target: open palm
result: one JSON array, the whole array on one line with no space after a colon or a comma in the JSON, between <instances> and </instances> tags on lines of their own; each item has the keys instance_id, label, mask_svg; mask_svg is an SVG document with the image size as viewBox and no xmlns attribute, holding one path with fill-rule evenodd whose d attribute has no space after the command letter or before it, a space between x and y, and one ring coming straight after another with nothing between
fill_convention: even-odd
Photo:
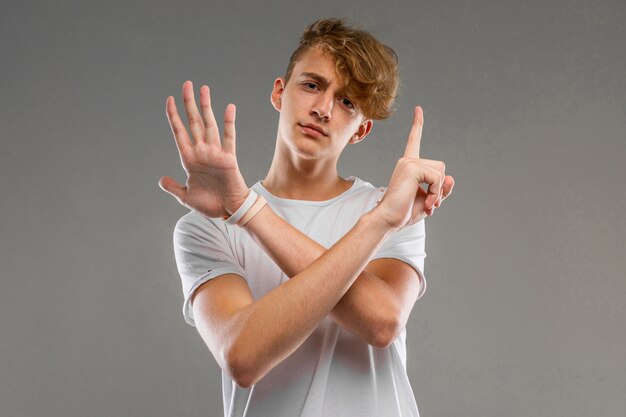
<instances>
[{"instance_id":1,"label":"open palm","mask_svg":"<svg viewBox=\"0 0 626 417\"><path fill-rule=\"evenodd\" d=\"M177 111L174 98L168 97L166 103L166 114L172 130L180 156L182 165L187 174L186 186L182 186L170 177L164 176L159 181L159 186L174 197L183 205L210 217L226 217L232 214L244 201L249 191L237 163L235 140L235 124L236 108L232 103L227 106L224 116L224 138L220 141L219 130L211 106L208 86L202 86L200 90L200 106L203 113L199 112L196 105L191 81L186 81L183 85L183 98L193 142L190 137Z\"/></svg>"}]
</instances>

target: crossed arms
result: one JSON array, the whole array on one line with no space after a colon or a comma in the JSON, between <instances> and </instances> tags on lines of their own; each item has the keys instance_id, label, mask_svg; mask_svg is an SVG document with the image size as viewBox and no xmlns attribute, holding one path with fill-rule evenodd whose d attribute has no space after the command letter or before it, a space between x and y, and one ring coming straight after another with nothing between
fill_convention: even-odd
<instances>
[{"instance_id":1,"label":"crossed arms","mask_svg":"<svg viewBox=\"0 0 626 417\"><path fill-rule=\"evenodd\" d=\"M239 386L250 387L292 353L304 342L327 315L340 325L377 347L387 347L404 327L420 289L419 279L414 269L403 262L393 259L370 260L394 230L379 219L373 211L363 216L348 233L327 250L279 217L266 205L244 228L291 279L255 301L244 279L236 274L226 274L210 280L195 291L192 303L197 329L222 369L231 375Z\"/></svg>"}]
</instances>

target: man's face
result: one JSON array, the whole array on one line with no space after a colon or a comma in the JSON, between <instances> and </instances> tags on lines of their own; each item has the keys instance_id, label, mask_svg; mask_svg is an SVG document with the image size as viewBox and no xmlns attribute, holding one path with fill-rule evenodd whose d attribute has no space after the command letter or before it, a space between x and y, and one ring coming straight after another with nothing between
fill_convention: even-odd
<instances>
[{"instance_id":1,"label":"man's face","mask_svg":"<svg viewBox=\"0 0 626 417\"><path fill-rule=\"evenodd\" d=\"M280 113L279 124L279 137L294 151L306 158L315 158L338 157L345 146L349 143L357 143L371 131L372 121L364 118L356 103L344 94L344 82L336 72L334 60L314 46L305 52L294 66L290 79L286 85L283 78L276 79L271 99L274 106Z\"/></svg>"}]
</instances>

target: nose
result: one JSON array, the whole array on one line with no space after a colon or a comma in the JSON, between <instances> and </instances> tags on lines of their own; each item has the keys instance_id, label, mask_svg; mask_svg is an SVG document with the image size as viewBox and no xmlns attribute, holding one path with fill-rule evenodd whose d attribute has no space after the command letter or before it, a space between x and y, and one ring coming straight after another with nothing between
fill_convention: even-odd
<instances>
[{"instance_id":1,"label":"nose","mask_svg":"<svg viewBox=\"0 0 626 417\"><path fill-rule=\"evenodd\" d=\"M320 94L318 100L314 104L313 108L310 112L315 115L319 118L327 121L330 120L332 112L334 102L334 98L329 94Z\"/></svg>"}]
</instances>

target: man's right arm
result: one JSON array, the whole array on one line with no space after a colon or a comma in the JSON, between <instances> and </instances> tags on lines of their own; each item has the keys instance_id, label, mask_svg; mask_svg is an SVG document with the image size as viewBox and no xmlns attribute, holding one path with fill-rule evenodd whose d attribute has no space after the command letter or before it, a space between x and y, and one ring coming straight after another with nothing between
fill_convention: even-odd
<instances>
[{"instance_id":1,"label":"man's right arm","mask_svg":"<svg viewBox=\"0 0 626 417\"><path fill-rule=\"evenodd\" d=\"M380 247L394 230L388 223L370 212L361 217L354 227L321 256L294 277L275 288L259 299L254 301L248 287L242 279L225 276L215 278L197 290L193 307L198 330L221 367L242 387L250 387L291 354L304 342L344 295ZM254 223L271 221L276 215L267 204L248 224L252 228Z\"/></svg>"}]
</instances>

